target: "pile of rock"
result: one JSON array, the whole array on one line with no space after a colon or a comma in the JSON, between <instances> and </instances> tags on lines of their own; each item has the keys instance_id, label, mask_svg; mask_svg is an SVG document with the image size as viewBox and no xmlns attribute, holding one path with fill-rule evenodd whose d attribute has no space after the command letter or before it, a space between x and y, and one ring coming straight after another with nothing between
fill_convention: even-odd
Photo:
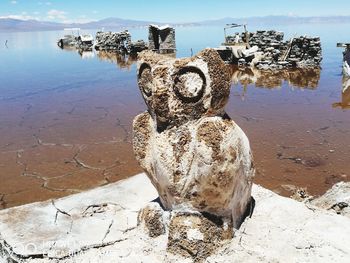
<instances>
[{"instance_id":1,"label":"pile of rock","mask_svg":"<svg viewBox=\"0 0 350 263\"><path fill-rule=\"evenodd\" d=\"M137 53L142 51L148 49L147 47L147 43L145 41L141 40L137 40L136 42L132 42L129 47L129 50L130 54L137 54Z\"/></svg>"},{"instance_id":2,"label":"pile of rock","mask_svg":"<svg viewBox=\"0 0 350 263\"><path fill-rule=\"evenodd\" d=\"M126 29L125 31L119 32L97 32L96 35L96 42L95 49L98 50L113 51L126 52L128 48L128 47L131 43L131 35Z\"/></svg>"},{"instance_id":3,"label":"pile of rock","mask_svg":"<svg viewBox=\"0 0 350 263\"><path fill-rule=\"evenodd\" d=\"M320 39L319 37L309 37L305 36L295 37L288 41L284 41L284 33L279 31L270 30L268 31L260 31L237 34L227 37L228 42L240 45L246 42L247 35L249 38L248 42L250 47L257 47L257 50L254 54L254 59L250 56L239 56L237 57L234 51L237 49L237 46L224 46L224 49L220 48L218 50L222 58L227 62L240 65L240 66L253 65L260 69L279 69L295 67L300 68L319 68L322 60L322 51ZM233 57L229 55L232 49ZM238 47L243 49L243 55L245 47ZM242 52L235 52L240 54Z\"/></svg>"},{"instance_id":4,"label":"pile of rock","mask_svg":"<svg viewBox=\"0 0 350 263\"><path fill-rule=\"evenodd\" d=\"M271 31L257 31L254 33L248 33L249 35L249 44L252 46L256 45L257 46L258 46L261 51L267 51L271 49L271 47L276 47L276 49L280 49L283 48L284 44L283 40L284 36L284 33L279 31L269 30ZM245 33L242 33L242 37L245 42Z\"/></svg>"},{"instance_id":5,"label":"pile of rock","mask_svg":"<svg viewBox=\"0 0 350 263\"><path fill-rule=\"evenodd\" d=\"M257 46L259 51L263 52L265 61L278 61L281 56L281 55L285 53L286 47L285 43L283 42L284 34L285 33L277 31L271 30L269 31L258 31L255 33L249 33L249 45L252 46ZM242 37L245 37L245 34L243 32Z\"/></svg>"},{"instance_id":6,"label":"pile of rock","mask_svg":"<svg viewBox=\"0 0 350 263\"><path fill-rule=\"evenodd\" d=\"M299 67L315 67L319 66L322 60L322 51L320 39L319 37L313 37L301 36L298 38L293 38L291 42L291 46L290 51L287 55L286 60L293 65L294 63Z\"/></svg>"},{"instance_id":7,"label":"pile of rock","mask_svg":"<svg viewBox=\"0 0 350 263\"><path fill-rule=\"evenodd\" d=\"M130 54L139 52L148 48L145 42L141 40L138 41L133 43L131 40L131 35L128 30L124 30L126 31L118 32L97 32L96 37L96 41L95 48L96 50L113 51Z\"/></svg>"},{"instance_id":8,"label":"pile of rock","mask_svg":"<svg viewBox=\"0 0 350 263\"><path fill-rule=\"evenodd\" d=\"M306 68L315 68L319 67L322 60L322 51L320 39L319 37L312 37L302 36L293 38L289 41L283 41L284 32L272 31L257 31L257 33L253 34L249 42L251 46L255 45L259 47L259 51L262 51L264 55L261 61L258 62L256 66L261 69L278 69L291 67Z\"/></svg>"}]
</instances>

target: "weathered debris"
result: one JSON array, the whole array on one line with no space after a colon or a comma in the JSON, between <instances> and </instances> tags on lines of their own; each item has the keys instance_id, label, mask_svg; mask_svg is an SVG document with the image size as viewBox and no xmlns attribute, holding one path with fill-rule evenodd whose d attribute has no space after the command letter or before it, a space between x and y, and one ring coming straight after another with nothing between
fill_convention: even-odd
<instances>
[{"instance_id":1,"label":"weathered debris","mask_svg":"<svg viewBox=\"0 0 350 263\"><path fill-rule=\"evenodd\" d=\"M94 44L94 39L92 35L91 34L87 34L81 35L80 32L80 28L65 28L64 31L70 31L73 33L64 36L63 38L59 39L57 43L60 48L74 48L85 51L86 50L91 50Z\"/></svg>"},{"instance_id":2,"label":"weathered debris","mask_svg":"<svg viewBox=\"0 0 350 263\"><path fill-rule=\"evenodd\" d=\"M343 68L342 88L342 100L341 102L333 103L333 107L336 108L346 109L350 109L350 58L350 43L337 43L337 47L341 47L345 49L343 53L343 65L342 70Z\"/></svg>"},{"instance_id":3,"label":"weathered debris","mask_svg":"<svg viewBox=\"0 0 350 263\"><path fill-rule=\"evenodd\" d=\"M96 40L95 49L98 50L112 51L123 52L128 52L128 47L130 46L131 42L131 35L128 30L124 30L126 31L118 32L102 32L100 31L96 33Z\"/></svg>"},{"instance_id":4,"label":"weathered debris","mask_svg":"<svg viewBox=\"0 0 350 263\"><path fill-rule=\"evenodd\" d=\"M130 45L129 51L130 49L130 54L136 54L144 50L145 50L149 49L147 47L146 41L145 43L143 40L137 40L136 42L132 42Z\"/></svg>"},{"instance_id":5,"label":"weathered debris","mask_svg":"<svg viewBox=\"0 0 350 263\"><path fill-rule=\"evenodd\" d=\"M57 43L60 48L72 47L76 47L78 41L76 36L72 35L65 35L63 38L59 39Z\"/></svg>"},{"instance_id":6,"label":"weathered debris","mask_svg":"<svg viewBox=\"0 0 350 263\"><path fill-rule=\"evenodd\" d=\"M350 182L340 182L336 184L323 195L311 201L311 205L312 204L321 208L346 216L350 218Z\"/></svg>"},{"instance_id":7,"label":"weathered debris","mask_svg":"<svg viewBox=\"0 0 350 263\"><path fill-rule=\"evenodd\" d=\"M343 73L344 77L349 78L350 78L350 43L337 43L337 47L341 47L346 49L344 50L343 54Z\"/></svg>"},{"instance_id":8,"label":"weathered debris","mask_svg":"<svg viewBox=\"0 0 350 263\"><path fill-rule=\"evenodd\" d=\"M175 53L176 51L175 33L175 29L167 25L163 26L151 25L149 25L149 33L148 37L149 43L149 49L163 54L166 53Z\"/></svg>"},{"instance_id":9,"label":"weathered debris","mask_svg":"<svg viewBox=\"0 0 350 263\"><path fill-rule=\"evenodd\" d=\"M147 45L143 40L139 40L135 42L131 42L131 36L130 31L126 30L121 32L97 32L96 37L96 43L95 48L96 50L113 51L129 54L135 54L143 50L147 49Z\"/></svg>"},{"instance_id":10,"label":"weathered debris","mask_svg":"<svg viewBox=\"0 0 350 263\"><path fill-rule=\"evenodd\" d=\"M240 24L231 23L233 24L227 24L225 28L224 26L224 31L225 41L223 44L223 45L228 46L236 46L240 45L247 46L249 49L249 34L247 30L247 24L243 24L239 25ZM244 42L239 33L235 33L234 35L227 35L227 29L233 28L237 28L238 27L243 27L244 29Z\"/></svg>"},{"instance_id":11,"label":"weathered debris","mask_svg":"<svg viewBox=\"0 0 350 263\"><path fill-rule=\"evenodd\" d=\"M92 35L90 34L84 34L86 35L81 35L77 37L77 48L80 50L92 50L92 48L94 44L94 39Z\"/></svg>"},{"instance_id":12,"label":"weathered debris","mask_svg":"<svg viewBox=\"0 0 350 263\"><path fill-rule=\"evenodd\" d=\"M171 213L168 235L168 250L178 254L191 256L195 261L207 256L220 246L222 240L232 239L233 227L238 228L246 216L247 210L251 209L251 186L255 171L248 139L242 130L224 111L230 91L230 75L226 67L215 50L207 48L192 58L175 59L149 51L141 52L138 57L138 85L149 110L135 117L133 125L133 145L136 158L158 191L162 206ZM155 222L163 217L163 209L152 210L152 206L145 209L142 218ZM143 224L150 225L150 221ZM162 225L158 221L155 225Z\"/></svg>"},{"instance_id":13,"label":"weathered debris","mask_svg":"<svg viewBox=\"0 0 350 263\"><path fill-rule=\"evenodd\" d=\"M283 41L284 33L277 31L272 30L268 31L257 31L253 33L245 32L226 37L228 43L237 43L234 45L227 45L227 43L217 49L220 55L225 62L242 66L255 66L260 69L279 69L296 67L299 68L314 68L319 67L322 60L322 52L320 38L318 37L309 37L305 36L295 37L288 41Z\"/></svg>"}]
</instances>

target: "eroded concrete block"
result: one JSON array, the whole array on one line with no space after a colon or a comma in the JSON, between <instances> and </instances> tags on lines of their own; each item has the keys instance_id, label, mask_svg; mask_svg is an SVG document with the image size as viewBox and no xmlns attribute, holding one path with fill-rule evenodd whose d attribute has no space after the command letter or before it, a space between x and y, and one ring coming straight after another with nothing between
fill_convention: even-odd
<instances>
[{"instance_id":1,"label":"eroded concrete block","mask_svg":"<svg viewBox=\"0 0 350 263\"><path fill-rule=\"evenodd\" d=\"M172 53L176 52L175 30L174 28L167 25L163 26L153 25L149 25L149 34L148 36L149 44L148 48L151 50L156 51L160 53Z\"/></svg>"}]
</instances>

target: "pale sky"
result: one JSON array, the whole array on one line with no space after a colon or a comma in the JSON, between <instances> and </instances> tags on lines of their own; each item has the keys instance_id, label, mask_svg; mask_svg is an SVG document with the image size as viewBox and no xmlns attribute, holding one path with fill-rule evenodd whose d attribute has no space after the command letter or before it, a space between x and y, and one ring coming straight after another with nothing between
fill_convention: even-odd
<instances>
[{"instance_id":1,"label":"pale sky","mask_svg":"<svg viewBox=\"0 0 350 263\"><path fill-rule=\"evenodd\" d=\"M126 19L173 23L180 22L192 22L229 17L239 18L243 17L277 15L300 16L350 16L350 11L349 0L251 0L121 0L9 0L0 0L0 18L8 17L24 19L33 19L60 22L86 22L110 17L114 17Z\"/></svg>"}]
</instances>

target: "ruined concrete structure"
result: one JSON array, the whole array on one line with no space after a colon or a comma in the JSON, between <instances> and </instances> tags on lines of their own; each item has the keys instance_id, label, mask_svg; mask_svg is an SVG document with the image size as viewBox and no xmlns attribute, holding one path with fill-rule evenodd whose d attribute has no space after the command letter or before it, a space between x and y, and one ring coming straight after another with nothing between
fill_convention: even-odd
<instances>
[{"instance_id":1,"label":"ruined concrete structure","mask_svg":"<svg viewBox=\"0 0 350 263\"><path fill-rule=\"evenodd\" d=\"M160 53L174 53L176 50L175 33L175 29L169 26L165 26L149 25L149 34L148 36L149 44L148 48L151 50L156 51Z\"/></svg>"},{"instance_id":2,"label":"ruined concrete structure","mask_svg":"<svg viewBox=\"0 0 350 263\"><path fill-rule=\"evenodd\" d=\"M96 50L113 51L130 54L135 54L143 50L147 49L146 43L141 40L134 42L131 41L131 35L128 30L120 32L96 32L96 43L95 48Z\"/></svg>"},{"instance_id":3,"label":"ruined concrete structure","mask_svg":"<svg viewBox=\"0 0 350 263\"><path fill-rule=\"evenodd\" d=\"M224 61L242 66L250 65L251 66L255 66L260 69L278 69L295 67L302 68L315 68L319 67L322 60L322 51L320 39L319 37L309 37L305 36L295 37L287 41L283 41L284 33L277 31L271 30L269 31L259 31L252 33L248 33L250 47L257 47L253 55L251 51L247 57L244 51L229 53L229 48L225 49L219 48L219 52ZM246 33L237 34L227 38L233 42L242 43L246 43Z\"/></svg>"},{"instance_id":4,"label":"ruined concrete structure","mask_svg":"<svg viewBox=\"0 0 350 263\"><path fill-rule=\"evenodd\" d=\"M62 38L58 40L57 44L60 48L65 49L75 48L81 51L85 51L92 50L94 43L94 39L92 35L88 34L83 34L85 35L80 35L76 36L72 35L66 35Z\"/></svg>"},{"instance_id":5,"label":"ruined concrete structure","mask_svg":"<svg viewBox=\"0 0 350 263\"><path fill-rule=\"evenodd\" d=\"M343 74L345 78L350 78L350 44L342 44L342 48L343 46L345 49L343 53Z\"/></svg>"},{"instance_id":6,"label":"ruined concrete structure","mask_svg":"<svg viewBox=\"0 0 350 263\"><path fill-rule=\"evenodd\" d=\"M350 43L337 43L337 47L346 48L343 52L343 63L342 67L343 71L342 86L342 100L341 102L333 103L333 107L336 108L346 109L350 109L350 58Z\"/></svg>"},{"instance_id":7,"label":"ruined concrete structure","mask_svg":"<svg viewBox=\"0 0 350 263\"><path fill-rule=\"evenodd\" d=\"M159 193L160 205L149 205L142 213L141 220L152 235L156 236L168 232L168 250L181 254L202 255L218 246L220 241L233 237L233 227L238 228L250 204L252 180L254 173L254 167L248 139L242 130L224 111L230 92L230 74L216 51L212 49L205 49L194 57L182 59L174 59L148 51L140 53L138 59L138 84L149 111L135 117L133 125L133 147L137 159ZM169 230L153 233L154 228L159 230L161 225L170 225ZM192 252L185 251L184 247L189 248ZM166 213L163 208L170 211Z\"/></svg>"},{"instance_id":8,"label":"ruined concrete structure","mask_svg":"<svg viewBox=\"0 0 350 263\"><path fill-rule=\"evenodd\" d=\"M84 35L80 35L77 39L77 48L80 50L92 50L94 43L94 39L92 35L90 34L86 34Z\"/></svg>"}]
</instances>

